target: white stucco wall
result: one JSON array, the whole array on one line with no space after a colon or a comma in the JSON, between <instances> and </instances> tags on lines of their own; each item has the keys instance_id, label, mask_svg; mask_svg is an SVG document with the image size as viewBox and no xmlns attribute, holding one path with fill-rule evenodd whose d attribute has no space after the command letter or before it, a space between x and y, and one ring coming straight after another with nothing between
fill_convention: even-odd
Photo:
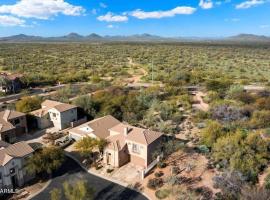
<instances>
[{"instance_id":1,"label":"white stucco wall","mask_svg":"<svg viewBox=\"0 0 270 200\"><path fill-rule=\"evenodd\" d=\"M77 108L74 108L61 113L57 110L53 108L49 110L49 112L50 118L53 123L54 127L60 130L67 128L70 126L70 122L78 120L77 119Z\"/></svg>"}]
</instances>

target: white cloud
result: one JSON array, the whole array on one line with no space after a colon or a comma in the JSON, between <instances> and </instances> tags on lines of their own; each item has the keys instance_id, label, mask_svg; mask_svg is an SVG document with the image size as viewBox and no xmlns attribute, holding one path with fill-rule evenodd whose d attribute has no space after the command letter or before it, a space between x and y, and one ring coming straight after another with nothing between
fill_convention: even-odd
<instances>
[{"instance_id":1,"label":"white cloud","mask_svg":"<svg viewBox=\"0 0 270 200\"><path fill-rule=\"evenodd\" d=\"M105 15L100 16L97 18L99 21L114 22L123 22L128 21L128 17L124 15L114 15L113 13L109 12Z\"/></svg>"},{"instance_id":2,"label":"white cloud","mask_svg":"<svg viewBox=\"0 0 270 200\"><path fill-rule=\"evenodd\" d=\"M248 0L246 1L241 3L237 5L236 6L237 9L245 9L249 8L262 4L266 3L266 1L264 0Z\"/></svg>"},{"instance_id":3,"label":"white cloud","mask_svg":"<svg viewBox=\"0 0 270 200\"><path fill-rule=\"evenodd\" d=\"M136 10L130 13L130 15L139 19L144 19L151 18L158 19L166 17L173 17L176 15L186 15L193 14L196 10L197 9L192 7L180 6L182 7L177 7L171 10L163 11L154 11L148 12L140 10Z\"/></svg>"},{"instance_id":4,"label":"white cloud","mask_svg":"<svg viewBox=\"0 0 270 200\"><path fill-rule=\"evenodd\" d=\"M0 26L23 26L25 25L25 21L21 19L11 16L5 15L0 15Z\"/></svg>"},{"instance_id":5,"label":"white cloud","mask_svg":"<svg viewBox=\"0 0 270 200\"><path fill-rule=\"evenodd\" d=\"M212 0L200 0L199 6L203 9L209 9L213 8L213 4Z\"/></svg>"},{"instance_id":6,"label":"white cloud","mask_svg":"<svg viewBox=\"0 0 270 200\"><path fill-rule=\"evenodd\" d=\"M66 2L63 0L21 0L16 3L17 4L9 5L1 5L0 8L0 13L10 14L21 17L27 18L48 19L51 17L56 16L59 14L74 16L76 16L80 15L85 11L83 7L79 6L75 6Z\"/></svg>"}]
</instances>

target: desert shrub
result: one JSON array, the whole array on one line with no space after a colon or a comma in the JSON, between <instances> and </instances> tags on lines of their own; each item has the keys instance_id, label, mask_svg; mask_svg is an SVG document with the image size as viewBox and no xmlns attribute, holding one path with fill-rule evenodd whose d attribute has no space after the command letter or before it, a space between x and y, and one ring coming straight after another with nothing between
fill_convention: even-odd
<instances>
[{"instance_id":1,"label":"desert shrub","mask_svg":"<svg viewBox=\"0 0 270 200\"><path fill-rule=\"evenodd\" d=\"M210 152L209 148L205 145L201 145L197 147L198 151L201 153L206 154Z\"/></svg>"},{"instance_id":2,"label":"desert shrub","mask_svg":"<svg viewBox=\"0 0 270 200\"><path fill-rule=\"evenodd\" d=\"M115 170L111 169L107 169L106 171L107 173L111 173Z\"/></svg>"},{"instance_id":3,"label":"desert shrub","mask_svg":"<svg viewBox=\"0 0 270 200\"><path fill-rule=\"evenodd\" d=\"M206 128L203 129L201 135L201 140L203 144L207 147L212 147L213 145L217 140L219 138L222 136L224 136L226 133L223 128L221 124L219 122L215 121L209 121L207 124Z\"/></svg>"},{"instance_id":4,"label":"desert shrub","mask_svg":"<svg viewBox=\"0 0 270 200\"><path fill-rule=\"evenodd\" d=\"M264 187L269 190L270 190L270 173L265 177L264 182Z\"/></svg>"},{"instance_id":5,"label":"desert shrub","mask_svg":"<svg viewBox=\"0 0 270 200\"><path fill-rule=\"evenodd\" d=\"M157 167L160 168L164 168L168 165L164 162L161 161L157 163Z\"/></svg>"},{"instance_id":6,"label":"desert shrub","mask_svg":"<svg viewBox=\"0 0 270 200\"><path fill-rule=\"evenodd\" d=\"M147 182L147 187L151 189L156 190L158 188L162 187L163 185L163 179L161 178L152 178L154 179L149 179L148 184Z\"/></svg>"},{"instance_id":7,"label":"desert shrub","mask_svg":"<svg viewBox=\"0 0 270 200\"><path fill-rule=\"evenodd\" d=\"M246 119L246 117L243 113L241 108L234 106L226 104L220 104L222 105L217 105L211 108L211 111L210 109L212 119L214 119L218 120L222 122L230 122L238 120L242 120Z\"/></svg>"},{"instance_id":8,"label":"desert shrub","mask_svg":"<svg viewBox=\"0 0 270 200\"><path fill-rule=\"evenodd\" d=\"M161 171L157 172L154 174L156 178L158 178L164 175L165 174Z\"/></svg>"},{"instance_id":9,"label":"desert shrub","mask_svg":"<svg viewBox=\"0 0 270 200\"><path fill-rule=\"evenodd\" d=\"M262 110L260 111L255 111L252 116L250 123L251 127L256 128L265 128L269 126L270 126L270 111L266 110Z\"/></svg>"},{"instance_id":10,"label":"desert shrub","mask_svg":"<svg viewBox=\"0 0 270 200\"><path fill-rule=\"evenodd\" d=\"M180 168L176 166L173 166L171 170L172 170L172 174L175 175L179 174L180 172Z\"/></svg>"},{"instance_id":11,"label":"desert shrub","mask_svg":"<svg viewBox=\"0 0 270 200\"><path fill-rule=\"evenodd\" d=\"M208 187L202 186L203 187L199 187L194 189L195 193L202 195L201 196L201 198L199 199L203 200L207 200L212 199L213 193Z\"/></svg>"},{"instance_id":12,"label":"desert shrub","mask_svg":"<svg viewBox=\"0 0 270 200\"><path fill-rule=\"evenodd\" d=\"M166 189L161 189L163 190L159 190L155 192L155 196L159 199L164 199L168 197L170 193L170 191Z\"/></svg>"}]
</instances>

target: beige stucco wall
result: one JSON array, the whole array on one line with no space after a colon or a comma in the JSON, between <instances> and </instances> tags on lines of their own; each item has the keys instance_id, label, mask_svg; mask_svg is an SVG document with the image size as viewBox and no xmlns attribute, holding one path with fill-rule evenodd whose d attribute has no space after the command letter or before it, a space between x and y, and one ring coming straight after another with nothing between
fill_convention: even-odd
<instances>
[{"instance_id":1,"label":"beige stucco wall","mask_svg":"<svg viewBox=\"0 0 270 200\"><path fill-rule=\"evenodd\" d=\"M70 127L70 122L78 120L77 119L77 108L74 108L61 113L57 110L53 108L49 110L49 115L52 122L55 128L59 129L60 130ZM54 115L55 113L55 117Z\"/></svg>"},{"instance_id":2,"label":"beige stucco wall","mask_svg":"<svg viewBox=\"0 0 270 200\"><path fill-rule=\"evenodd\" d=\"M53 123L50 121L49 114L46 115L42 117L36 117L37 123L38 128L41 129L49 128L49 127L53 126Z\"/></svg>"},{"instance_id":3,"label":"beige stucco wall","mask_svg":"<svg viewBox=\"0 0 270 200\"><path fill-rule=\"evenodd\" d=\"M128 147L128 151L130 155L130 162L135 163L133 164L139 165L145 167L147 166L147 146L139 143L133 142L135 141L126 140ZM137 146L139 149L139 153L133 152L132 148L133 144L137 145Z\"/></svg>"}]
</instances>

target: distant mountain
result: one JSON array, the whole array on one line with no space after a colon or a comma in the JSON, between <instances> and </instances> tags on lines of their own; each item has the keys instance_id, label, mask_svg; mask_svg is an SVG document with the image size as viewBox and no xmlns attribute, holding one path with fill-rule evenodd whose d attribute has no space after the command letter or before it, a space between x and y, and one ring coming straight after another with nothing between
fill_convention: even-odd
<instances>
[{"instance_id":1,"label":"distant mountain","mask_svg":"<svg viewBox=\"0 0 270 200\"><path fill-rule=\"evenodd\" d=\"M247 34L241 34L227 38L227 40L241 41L245 42L243 41L256 42L270 42L270 37L265 36L261 35Z\"/></svg>"},{"instance_id":2,"label":"distant mountain","mask_svg":"<svg viewBox=\"0 0 270 200\"><path fill-rule=\"evenodd\" d=\"M126 36L119 35L113 36L101 36L95 33L86 36L80 35L77 33L69 33L68 35L56 37L48 37L34 36L22 34L6 37L0 37L0 42L58 42L89 42L93 41L98 42L110 42L114 41L129 42L185 42L189 41L218 42L220 41L223 42L270 42L270 37L265 36L261 36L249 34L242 34L230 37L224 38L213 38L191 37L163 37L146 33L142 34L138 34Z\"/></svg>"},{"instance_id":3,"label":"distant mountain","mask_svg":"<svg viewBox=\"0 0 270 200\"><path fill-rule=\"evenodd\" d=\"M81 39L85 37L76 33L71 33L65 36L64 37L64 38L71 39Z\"/></svg>"},{"instance_id":4,"label":"distant mountain","mask_svg":"<svg viewBox=\"0 0 270 200\"><path fill-rule=\"evenodd\" d=\"M0 41L38 41L43 39L43 37L37 36L32 36L23 34L19 34L19 35L10 36L8 37L4 37L0 38Z\"/></svg>"},{"instance_id":5,"label":"distant mountain","mask_svg":"<svg viewBox=\"0 0 270 200\"><path fill-rule=\"evenodd\" d=\"M94 40L103 39L103 37L95 33L93 33L91 34L87 36L86 35L86 39Z\"/></svg>"}]
</instances>

